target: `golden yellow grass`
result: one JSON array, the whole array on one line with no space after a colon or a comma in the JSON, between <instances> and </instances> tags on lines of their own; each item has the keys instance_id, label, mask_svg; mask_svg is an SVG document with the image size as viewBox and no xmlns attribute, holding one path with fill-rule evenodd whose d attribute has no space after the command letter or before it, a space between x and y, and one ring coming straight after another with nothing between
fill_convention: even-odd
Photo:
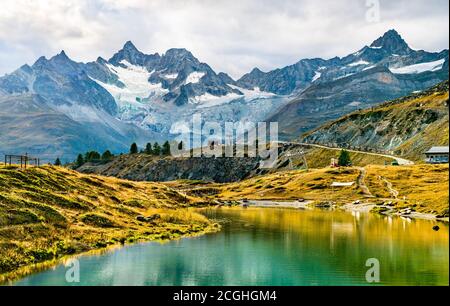
<instances>
[{"instance_id":1,"label":"golden yellow grass","mask_svg":"<svg viewBox=\"0 0 450 306\"><path fill-rule=\"evenodd\" d=\"M333 158L337 159L342 151L323 148L314 148L307 151L306 156L307 161L310 168L322 168L329 167L331 163L331 159ZM365 166L373 164L376 165L381 165L390 164L395 160L387 157L373 155L364 153L349 152L352 164L355 166Z\"/></svg>"},{"instance_id":2,"label":"golden yellow grass","mask_svg":"<svg viewBox=\"0 0 450 306\"><path fill-rule=\"evenodd\" d=\"M82 174L59 167L45 166L24 171L8 167L0 167L0 281L16 276L13 272L22 267L112 245L143 240L165 240L217 230L217 225L213 224L203 216L189 209L216 199L229 200L253 199L258 200L295 200L299 198L316 201L334 201L341 205L365 197L356 183L362 171L356 168L297 170L274 173L255 177L237 183L225 184L207 184L196 181L184 181L163 183L134 182L108 177ZM448 214L448 165L385 166L371 165L366 167L365 183L376 198L372 201L391 199L393 195L389 192L386 182L390 182L399 195L399 201L394 201L398 208L411 207L421 213ZM137 221L139 215L147 216L160 215L153 223ZM332 182L356 182L350 187L331 187Z\"/></svg>"},{"instance_id":3,"label":"golden yellow grass","mask_svg":"<svg viewBox=\"0 0 450 306\"><path fill-rule=\"evenodd\" d=\"M388 198L392 196L385 181L392 183L392 188L398 191L398 208L407 207L412 207L418 212L438 214L438 215L447 213L448 218L449 198L449 165L431 165L423 164L411 166L391 166L387 167L379 166L370 166L366 167L367 172L366 183L368 187L375 196Z\"/></svg>"},{"instance_id":4,"label":"golden yellow grass","mask_svg":"<svg viewBox=\"0 0 450 306\"><path fill-rule=\"evenodd\" d=\"M201 203L202 199L185 195L162 184L143 182L132 182L109 177L86 175L60 167L49 166L20 170L14 167L0 166L0 280L11 277L11 273L21 267L57 258L66 255L74 254L113 245L142 240L165 240L217 230L217 225L211 223L204 217L188 209ZM161 216L152 222L139 222L137 216L150 216L157 214Z\"/></svg>"},{"instance_id":5,"label":"golden yellow grass","mask_svg":"<svg viewBox=\"0 0 450 306\"><path fill-rule=\"evenodd\" d=\"M393 201L396 209L409 207L418 212L427 213L448 217L449 195L448 190L449 165L430 165L422 164L409 166L392 166L370 165L365 168L367 173L364 181L370 192L376 197L366 199L357 183L358 177L361 173L358 168L346 168L334 169L330 168L282 172L251 178L238 183L220 185L216 184L206 188L216 188L218 193L209 197L225 200L240 200L244 199L255 200L269 199L276 200L294 200L300 198L316 201L334 201L338 204L346 204L358 199L379 203L386 201ZM352 187L331 187L332 182L356 182ZM391 183L394 190L398 191L398 197L395 199L386 182Z\"/></svg>"},{"instance_id":6,"label":"golden yellow grass","mask_svg":"<svg viewBox=\"0 0 450 306\"><path fill-rule=\"evenodd\" d=\"M343 168L339 169L323 168L325 169L300 170L280 172L263 176L259 176L239 182L220 186L220 193L215 197L227 200L252 199L294 200L299 198L303 198L311 200L323 200L344 201L354 199L360 197L360 191L356 184L356 180L359 175L358 169L352 168ZM355 182L354 186L348 187L331 188L332 182Z\"/></svg>"},{"instance_id":7,"label":"golden yellow grass","mask_svg":"<svg viewBox=\"0 0 450 306\"><path fill-rule=\"evenodd\" d=\"M373 109L368 109L350 113L335 121L330 122L315 130L307 133L303 136L306 136L320 129L327 130L332 126L338 123L342 124L344 128L350 127L366 117L369 121L370 117L376 114L385 122L389 122L395 125L388 131L386 136L395 137L399 135L403 137L408 135L408 130L415 130L416 123L420 125L424 122L416 122L423 113L428 112L438 114L439 120L429 123L427 127L410 138L394 149L394 154L409 159L420 162L424 159L423 153L433 146L447 146L449 143L449 130L448 126L449 122L448 109L448 105L449 93L441 91L407 101L399 102L387 102ZM366 164L383 164L375 161L375 163L371 162ZM364 129L363 124L359 128ZM365 166L363 163L358 166ZM359 165L355 162L354 165Z\"/></svg>"},{"instance_id":8,"label":"golden yellow grass","mask_svg":"<svg viewBox=\"0 0 450 306\"><path fill-rule=\"evenodd\" d=\"M423 163L425 157L423 153L427 151L434 146L449 146L449 119L448 115L436 122L428 126L425 130L411 138L396 149L403 157L413 160L419 163Z\"/></svg>"},{"instance_id":9,"label":"golden yellow grass","mask_svg":"<svg viewBox=\"0 0 450 306\"><path fill-rule=\"evenodd\" d=\"M436 92L431 95L422 97L398 104L392 104L381 107L380 109L390 109L394 108L401 113L401 109L408 108L413 108L422 107L426 106L427 109L433 109L437 110L442 109L445 105L445 101L449 100L449 92ZM401 105L401 108L397 108L398 105Z\"/></svg>"}]
</instances>

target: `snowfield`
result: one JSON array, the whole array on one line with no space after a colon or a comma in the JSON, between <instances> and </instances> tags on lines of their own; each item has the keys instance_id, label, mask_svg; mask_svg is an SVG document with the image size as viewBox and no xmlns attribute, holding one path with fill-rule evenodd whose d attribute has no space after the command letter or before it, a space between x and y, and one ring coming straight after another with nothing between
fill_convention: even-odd
<instances>
[{"instance_id":1,"label":"snowfield","mask_svg":"<svg viewBox=\"0 0 450 306\"><path fill-rule=\"evenodd\" d=\"M198 83L203 76L205 76L206 73L202 72L191 72L186 79L185 84L189 84L190 83L194 84Z\"/></svg>"},{"instance_id":2,"label":"snowfield","mask_svg":"<svg viewBox=\"0 0 450 306\"><path fill-rule=\"evenodd\" d=\"M243 97L239 95L234 93L231 93L224 96L215 96L208 93L202 94L204 95L194 97L193 99L190 99L189 103L194 104L199 104L197 108L201 109L202 108L206 108L213 107L228 103L232 101Z\"/></svg>"},{"instance_id":3,"label":"snowfield","mask_svg":"<svg viewBox=\"0 0 450 306\"><path fill-rule=\"evenodd\" d=\"M151 95L154 96L162 96L168 92L168 90L162 88L162 83L155 84L151 84L148 80L152 72L148 72L146 68L133 65L124 60L120 62L127 67L114 66L110 64L106 64L107 68L113 73L117 75L119 79L125 86L123 89L111 84L104 83L98 80L92 79L108 91L114 98L119 107L119 108L133 106L137 108L141 107L141 101Z\"/></svg>"},{"instance_id":4,"label":"snowfield","mask_svg":"<svg viewBox=\"0 0 450 306\"><path fill-rule=\"evenodd\" d=\"M313 82L319 79L321 76L322 75L321 72L317 71L316 71L314 76L313 77L312 82Z\"/></svg>"},{"instance_id":5,"label":"snowfield","mask_svg":"<svg viewBox=\"0 0 450 306\"><path fill-rule=\"evenodd\" d=\"M390 68L391 72L395 74L416 74L425 72L430 71L436 71L442 69L446 59L442 59L437 61L431 62L422 63L398 68Z\"/></svg>"},{"instance_id":6,"label":"snowfield","mask_svg":"<svg viewBox=\"0 0 450 306\"><path fill-rule=\"evenodd\" d=\"M172 74L169 74L162 76L166 79L170 79L172 80L177 78L178 76L178 74L176 73Z\"/></svg>"},{"instance_id":7,"label":"snowfield","mask_svg":"<svg viewBox=\"0 0 450 306\"><path fill-rule=\"evenodd\" d=\"M352 67L364 65L369 65L370 63L366 61L362 60L360 60L360 61L348 64L349 67Z\"/></svg>"},{"instance_id":8,"label":"snowfield","mask_svg":"<svg viewBox=\"0 0 450 306\"><path fill-rule=\"evenodd\" d=\"M261 91L259 87L256 87L252 90L245 89L234 85L228 84L231 88L236 89L243 93L246 101L251 101L257 99L267 99L277 97L277 95L272 93Z\"/></svg>"},{"instance_id":9,"label":"snowfield","mask_svg":"<svg viewBox=\"0 0 450 306\"><path fill-rule=\"evenodd\" d=\"M190 98L188 104L181 106L176 106L171 103L164 102L162 97L170 91L162 88L162 83L153 84L148 81L153 72L149 72L147 68L133 65L126 61L120 61L121 66L105 65L126 86L122 89L113 84L107 84L92 78L97 83L108 91L114 98L119 108L118 120L124 124L129 123L160 134L170 138L169 134L172 126L176 121L191 122L193 114L201 114L204 120L221 122L228 121L255 120L260 122L275 110L288 102L289 98L262 91L257 87L251 90L229 85L229 86L242 92L244 94L230 93L224 96L216 96L208 93ZM103 115L96 112L91 109L65 109L69 113L77 113L87 121L104 121ZM199 83L206 73L197 71L191 73L186 77L185 84L194 84ZM124 130L123 126L118 126L113 117L104 122L118 132ZM178 79L178 74L164 74L165 79ZM177 116L173 115L176 108ZM238 118L235 116L239 113Z\"/></svg>"},{"instance_id":10,"label":"snowfield","mask_svg":"<svg viewBox=\"0 0 450 306\"><path fill-rule=\"evenodd\" d=\"M231 88L236 89L243 93L245 95L240 95L235 93L231 93L227 95L218 97L207 93L201 96L196 97L189 102L192 104L198 104L197 109L202 109L206 108L215 107L232 102L238 99L243 99L244 102L249 102L254 100L274 98L277 95L270 93L261 91L257 86L252 90L245 89L240 87L228 84Z\"/></svg>"},{"instance_id":11,"label":"snowfield","mask_svg":"<svg viewBox=\"0 0 450 306\"><path fill-rule=\"evenodd\" d=\"M371 65L373 66L366 67L361 71L364 71L369 70L374 68L377 66L375 65Z\"/></svg>"}]
</instances>

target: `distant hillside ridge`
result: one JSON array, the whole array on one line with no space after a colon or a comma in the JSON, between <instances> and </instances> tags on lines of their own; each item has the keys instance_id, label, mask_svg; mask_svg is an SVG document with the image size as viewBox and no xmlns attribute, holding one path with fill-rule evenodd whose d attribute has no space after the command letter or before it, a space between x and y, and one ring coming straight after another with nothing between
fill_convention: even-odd
<instances>
[{"instance_id":1,"label":"distant hillside ridge","mask_svg":"<svg viewBox=\"0 0 450 306\"><path fill-rule=\"evenodd\" d=\"M156 157L144 154L127 154L115 158L106 164L88 163L76 169L78 172L109 176L136 181L145 181L162 182L182 179L193 180L200 180L208 182L212 182L225 183L239 181L249 176L256 171L259 165L259 159L250 157L246 158L190 158Z\"/></svg>"},{"instance_id":2,"label":"distant hillside ridge","mask_svg":"<svg viewBox=\"0 0 450 306\"><path fill-rule=\"evenodd\" d=\"M436 85L424 91L414 93L410 95L384 103L376 107L351 113L304 134L301 138L302 142L342 147L351 147L366 151L379 151L418 161L423 160L423 153L433 146L447 146L449 142L449 110L448 106L449 92L449 81L447 80Z\"/></svg>"}]
</instances>

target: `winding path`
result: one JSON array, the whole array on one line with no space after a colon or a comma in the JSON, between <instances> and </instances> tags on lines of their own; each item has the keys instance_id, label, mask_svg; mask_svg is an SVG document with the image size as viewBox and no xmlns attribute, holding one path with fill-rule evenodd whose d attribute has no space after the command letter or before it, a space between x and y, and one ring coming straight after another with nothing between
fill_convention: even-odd
<instances>
[{"instance_id":1,"label":"winding path","mask_svg":"<svg viewBox=\"0 0 450 306\"><path fill-rule=\"evenodd\" d=\"M397 161L399 165L413 165L414 163L415 162L406 159L391 155L378 153L369 152L353 150L344 148L328 147L328 146L313 144L306 143L292 142L286 142L278 141L278 143L285 144L291 144L305 146L320 148L334 150L339 151L344 149L349 152L355 153L359 153L376 156L389 158L393 159Z\"/></svg>"},{"instance_id":2,"label":"winding path","mask_svg":"<svg viewBox=\"0 0 450 306\"><path fill-rule=\"evenodd\" d=\"M392 183L385 178L384 177L380 177L381 180L385 183L387 188L389 192L393 198L397 199L399 195L399 192L393 188L393 187Z\"/></svg>"},{"instance_id":3,"label":"winding path","mask_svg":"<svg viewBox=\"0 0 450 306\"><path fill-rule=\"evenodd\" d=\"M374 197L372 193L371 193L369 189L365 183L366 171L366 169L362 167L361 167L356 168L360 171L360 173L357 179L357 182L358 186L362 191L365 197L375 198Z\"/></svg>"}]
</instances>

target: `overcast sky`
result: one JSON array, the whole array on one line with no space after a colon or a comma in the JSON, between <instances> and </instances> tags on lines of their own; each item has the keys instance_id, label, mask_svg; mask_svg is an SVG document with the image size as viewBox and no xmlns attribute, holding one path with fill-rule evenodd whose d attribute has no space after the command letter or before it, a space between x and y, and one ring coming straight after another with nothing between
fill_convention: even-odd
<instances>
[{"instance_id":1,"label":"overcast sky","mask_svg":"<svg viewBox=\"0 0 450 306\"><path fill-rule=\"evenodd\" d=\"M386 31L393 28L399 31L412 48L433 51L448 49L449 41L449 0L283 0L56 0L0 0L0 75L13 71L24 63L32 64L41 54L49 58L64 48L69 57L77 61L92 61L101 56L108 59L128 40L132 40L139 49L146 53L163 53L169 48L182 47L191 51L196 57L212 66L217 72L224 71L236 78L256 67L266 71L292 64L303 58L345 56L370 43ZM376 12L378 1L380 9L379 19Z\"/></svg>"}]
</instances>

